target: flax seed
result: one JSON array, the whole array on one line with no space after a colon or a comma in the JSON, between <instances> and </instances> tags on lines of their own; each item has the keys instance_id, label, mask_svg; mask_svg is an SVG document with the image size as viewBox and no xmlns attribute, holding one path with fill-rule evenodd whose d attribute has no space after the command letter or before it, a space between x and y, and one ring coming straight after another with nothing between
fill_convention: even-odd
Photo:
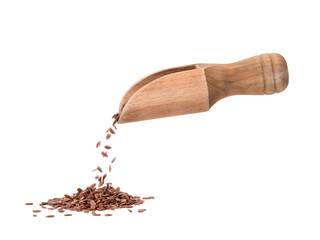
<instances>
[{"instance_id":1,"label":"flax seed","mask_svg":"<svg viewBox=\"0 0 320 240\"><path fill-rule=\"evenodd\" d=\"M107 141L111 136L111 134L107 134L106 137Z\"/></svg>"},{"instance_id":2,"label":"flax seed","mask_svg":"<svg viewBox=\"0 0 320 240\"><path fill-rule=\"evenodd\" d=\"M25 203L25 205L33 205L33 203Z\"/></svg>"},{"instance_id":3,"label":"flax seed","mask_svg":"<svg viewBox=\"0 0 320 240\"><path fill-rule=\"evenodd\" d=\"M41 210L32 210L33 213L37 213L41 212Z\"/></svg>"},{"instance_id":4,"label":"flax seed","mask_svg":"<svg viewBox=\"0 0 320 240\"><path fill-rule=\"evenodd\" d=\"M47 215L46 218L53 218L55 216L53 215Z\"/></svg>"},{"instance_id":5,"label":"flax seed","mask_svg":"<svg viewBox=\"0 0 320 240\"><path fill-rule=\"evenodd\" d=\"M105 145L104 148L107 149L111 149L111 146L107 145Z\"/></svg>"},{"instance_id":6,"label":"flax seed","mask_svg":"<svg viewBox=\"0 0 320 240\"><path fill-rule=\"evenodd\" d=\"M98 148L101 144L100 140L98 143L97 141L96 148Z\"/></svg>"},{"instance_id":7,"label":"flax seed","mask_svg":"<svg viewBox=\"0 0 320 240\"><path fill-rule=\"evenodd\" d=\"M116 157L114 157L111 162L112 163L114 163L116 159Z\"/></svg>"},{"instance_id":8,"label":"flax seed","mask_svg":"<svg viewBox=\"0 0 320 240\"><path fill-rule=\"evenodd\" d=\"M145 197L141 198L146 200L149 199L154 199L154 197Z\"/></svg>"}]
</instances>

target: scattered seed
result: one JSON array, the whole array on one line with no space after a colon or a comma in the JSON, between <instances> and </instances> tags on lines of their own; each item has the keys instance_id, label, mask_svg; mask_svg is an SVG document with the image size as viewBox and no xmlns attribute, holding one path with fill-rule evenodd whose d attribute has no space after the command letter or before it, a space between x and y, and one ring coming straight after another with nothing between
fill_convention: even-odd
<instances>
[{"instance_id":1,"label":"scattered seed","mask_svg":"<svg viewBox=\"0 0 320 240\"><path fill-rule=\"evenodd\" d=\"M106 137L107 141L111 136L111 134L107 134Z\"/></svg>"},{"instance_id":2,"label":"scattered seed","mask_svg":"<svg viewBox=\"0 0 320 240\"><path fill-rule=\"evenodd\" d=\"M104 157L108 157L108 156L107 152L103 152L102 150L101 155Z\"/></svg>"},{"instance_id":3,"label":"scattered seed","mask_svg":"<svg viewBox=\"0 0 320 240\"><path fill-rule=\"evenodd\" d=\"M109 172L111 172L112 168L110 163L109 166Z\"/></svg>"},{"instance_id":4,"label":"scattered seed","mask_svg":"<svg viewBox=\"0 0 320 240\"><path fill-rule=\"evenodd\" d=\"M112 216L112 214L104 214L104 216Z\"/></svg>"},{"instance_id":5,"label":"scattered seed","mask_svg":"<svg viewBox=\"0 0 320 240\"><path fill-rule=\"evenodd\" d=\"M46 208L49 210L54 210L54 208Z\"/></svg>"},{"instance_id":6,"label":"scattered seed","mask_svg":"<svg viewBox=\"0 0 320 240\"><path fill-rule=\"evenodd\" d=\"M138 213L141 213L147 210L145 209L140 209L139 208Z\"/></svg>"},{"instance_id":7,"label":"scattered seed","mask_svg":"<svg viewBox=\"0 0 320 240\"><path fill-rule=\"evenodd\" d=\"M102 170L100 166L98 166L97 169L99 172L102 172Z\"/></svg>"},{"instance_id":8,"label":"scattered seed","mask_svg":"<svg viewBox=\"0 0 320 240\"><path fill-rule=\"evenodd\" d=\"M41 212L41 210L32 210L33 213L37 213Z\"/></svg>"},{"instance_id":9,"label":"scattered seed","mask_svg":"<svg viewBox=\"0 0 320 240\"><path fill-rule=\"evenodd\" d=\"M97 141L96 148L98 148L101 144L100 140L98 143Z\"/></svg>"},{"instance_id":10,"label":"scattered seed","mask_svg":"<svg viewBox=\"0 0 320 240\"><path fill-rule=\"evenodd\" d=\"M141 198L146 200L147 199L154 199L154 197L150 196L152 197L145 197Z\"/></svg>"},{"instance_id":11,"label":"scattered seed","mask_svg":"<svg viewBox=\"0 0 320 240\"><path fill-rule=\"evenodd\" d=\"M64 214L64 216L72 216L72 214Z\"/></svg>"},{"instance_id":12,"label":"scattered seed","mask_svg":"<svg viewBox=\"0 0 320 240\"><path fill-rule=\"evenodd\" d=\"M33 205L33 203L25 203L25 205Z\"/></svg>"},{"instance_id":13,"label":"scattered seed","mask_svg":"<svg viewBox=\"0 0 320 240\"><path fill-rule=\"evenodd\" d=\"M130 209L127 210L131 213L133 211Z\"/></svg>"},{"instance_id":14,"label":"scattered seed","mask_svg":"<svg viewBox=\"0 0 320 240\"><path fill-rule=\"evenodd\" d=\"M96 216L101 216L101 214L94 213L91 215Z\"/></svg>"},{"instance_id":15,"label":"scattered seed","mask_svg":"<svg viewBox=\"0 0 320 240\"><path fill-rule=\"evenodd\" d=\"M105 145L104 148L109 149L111 149L111 146L107 145Z\"/></svg>"},{"instance_id":16,"label":"scattered seed","mask_svg":"<svg viewBox=\"0 0 320 240\"><path fill-rule=\"evenodd\" d=\"M47 215L46 218L53 218L55 216L53 215Z\"/></svg>"},{"instance_id":17,"label":"scattered seed","mask_svg":"<svg viewBox=\"0 0 320 240\"><path fill-rule=\"evenodd\" d=\"M116 159L116 157L114 157L111 162L112 163L114 163Z\"/></svg>"},{"instance_id":18,"label":"scattered seed","mask_svg":"<svg viewBox=\"0 0 320 240\"><path fill-rule=\"evenodd\" d=\"M33 217L37 217L36 213L35 215L34 213Z\"/></svg>"},{"instance_id":19,"label":"scattered seed","mask_svg":"<svg viewBox=\"0 0 320 240\"><path fill-rule=\"evenodd\" d=\"M95 179L98 179L99 178L98 174L96 177L95 175Z\"/></svg>"}]
</instances>

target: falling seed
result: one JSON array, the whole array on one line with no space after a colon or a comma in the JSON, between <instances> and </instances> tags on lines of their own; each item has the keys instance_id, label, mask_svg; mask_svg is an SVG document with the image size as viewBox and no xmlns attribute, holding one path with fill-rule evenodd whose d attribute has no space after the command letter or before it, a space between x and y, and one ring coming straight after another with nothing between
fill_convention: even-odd
<instances>
[{"instance_id":1,"label":"falling seed","mask_svg":"<svg viewBox=\"0 0 320 240\"><path fill-rule=\"evenodd\" d=\"M100 140L98 143L97 141L96 148L98 148L101 144Z\"/></svg>"},{"instance_id":2,"label":"falling seed","mask_svg":"<svg viewBox=\"0 0 320 240\"><path fill-rule=\"evenodd\" d=\"M46 218L53 218L55 216L53 215L47 215Z\"/></svg>"},{"instance_id":3,"label":"falling seed","mask_svg":"<svg viewBox=\"0 0 320 240\"><path fill-rule=\"evenodd\" d=\"M112 214L104 214L104 216L112 216Z\"/></svg>"},{"instance_id":4,"label":"falling seed","mask_svg":"<svg viewBox=\"0 0 320 240\"><path fill-rule=\"evenodd\" d=\"M108 157L108 156L107 152L103 152L102 150L101 155L104 157Z\"/></svg>"},{"instance_id":5,"label":"falling seed","mask_svg":"<svg viewBox=\"0 0 320 240\"><path fill-rule=\"evenodd\" d=\"M32 210L33 213L37 213L41 212L41 210Z\"/></svg>"},{"instance_id":6,"label":"falling seed","mask_svg":"<svg viewBox=\"0 0 320 240\"><path fill-rule=\"evenodd\" d=\"M116 159L116 157L114 157L111 162L112 163L114 163Z\"/></svg>"},{"instance_id":7,"label":"falling seed","mask_svg":"<svg viewBox=\"0 0 320 240\"><path fill-rule=\"evenodd\" d=\"M25 203L25 205L33 205L33 203Z\"/></svg>"},{"instance_id":8,"label":"falling seed","mask_svg":"<svg viewBox=\"0 0 320 240\"><path fill-rule=\"evenodd\" d=\"M33 217L37 217L36 213L34 216L33 214Z\"/></svg>"},{"instance_id":9,"label":"falling seed","mask_svg":"<svg viewBox=\"0 0 320 240\"><path fill-rule=\"evenodd\" d=\"M140 209L139 208L138 213L141 213L147 210L145 209Z\"/></svg>"},{"instance_id":10,"label":"falling seed","mask_svg":"<svg viewBox=\"0 0 320 240\"><path fill-rule=\"evenodd\" d=\"M111 149L111 146L107 145L105 145L104 148L109 149Z\"/></svg>"},{"instance_id":11,"label":"falling seed","mask_svg":"<svg viewBox=\"0 0 320 240\"><path fill-rule=\"evenodd\" d=\"M111 136L111 134L107 134L106 137L107 141Z\"/></svg>"},{"instance_id":12,"label":"falling seed","mask_svg":"<svg viewBox=\"0 0 320 240\"><path fill-rule=\"evenodd\" d=\"M111 172L112 168L110 163L109 166L109 172Z\"/></svg>"},{"instance_id":13,"label":"falling seed","mask_svg":"<svg viewBox=\"0 0 320 240\"><path fill-rule=\"evenodd\" d=\"M113 134L115 134L115 132L111 127L106 131L108 131Z\"/></svg>"},{"instance_id":14,"label":"falling seed","mask_svg":"<svg viewBox=\"0 0 320 240\"><path fill-rule=\"evenodd\" d=\"M97 176L99 175L95 176L95 179L98 179L99 176Z\"/></svg>"},{"instance_id":15,"label":"falling seed","mask_svg":"<svg viewBox=\"0 0 320 240\"><path fill-rule=\"evenodd\" d=\"M127 210L131 213L133 211L130 209Z\"/></svg>"},{"instance_id":16,"label":"falling seed","mask_svg":"<svg viewBox=\"0 0 320 240\"><path fill-rule=\"evenodd\" d=\"M64 216L72 216L72 214L64 214Z\"/></svg>"},{"instance_id":17,"label":"falling seed","mask_svg":"<svg viewBox=\"0 0 320 240\"><path fill-rule=\"evenodd\" d=\"M97 169L99 172L102 172L102 170L100 166L98 166Z\"/></svg>"}]
</instances>

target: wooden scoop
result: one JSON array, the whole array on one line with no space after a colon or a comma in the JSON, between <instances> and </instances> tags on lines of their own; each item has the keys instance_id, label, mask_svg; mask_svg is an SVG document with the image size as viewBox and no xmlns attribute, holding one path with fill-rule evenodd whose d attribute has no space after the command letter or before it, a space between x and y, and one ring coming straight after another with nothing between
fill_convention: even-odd
<instances>
[{"instance_id":1,"label":"wooden scoop","mask_svg":"<svg viewBox=\"0 0 320 240\"><path fill-rule=\"evenodd\" d=\"M273 53L271 54L264 54L246 59L241 61L229 64L197 64L178 67L164 70L148 76L139 81L128 90L122 99L119 108L119 123L125 123L144 120L166 117L207 111L218 101L223 98L234 95L260 95L278 93L282 91L287 87L289 79L287 65L285 59L279 54Z\"/></svg>"}]
</instances>

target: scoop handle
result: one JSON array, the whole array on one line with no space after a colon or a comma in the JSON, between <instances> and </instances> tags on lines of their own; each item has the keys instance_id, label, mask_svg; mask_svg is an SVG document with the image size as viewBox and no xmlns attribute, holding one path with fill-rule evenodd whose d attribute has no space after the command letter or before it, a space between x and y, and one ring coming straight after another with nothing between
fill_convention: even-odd
<instances>
[{"instance_id":1,"label":"scoop handle","mask_svg":"<svg viewBox=\"0 0 320 240\"><path fill-rule=\"evenodd\" d=\"M269 54L264 54L246 59L241 61L229 64L215 64L204 69L208 87L210 107L219 100L225 97L233 95L260 95L278 93L284 90L288 85L289 77L287 64L284 58L280 54L274 53Z\"/></svg>"}]
</instances>

